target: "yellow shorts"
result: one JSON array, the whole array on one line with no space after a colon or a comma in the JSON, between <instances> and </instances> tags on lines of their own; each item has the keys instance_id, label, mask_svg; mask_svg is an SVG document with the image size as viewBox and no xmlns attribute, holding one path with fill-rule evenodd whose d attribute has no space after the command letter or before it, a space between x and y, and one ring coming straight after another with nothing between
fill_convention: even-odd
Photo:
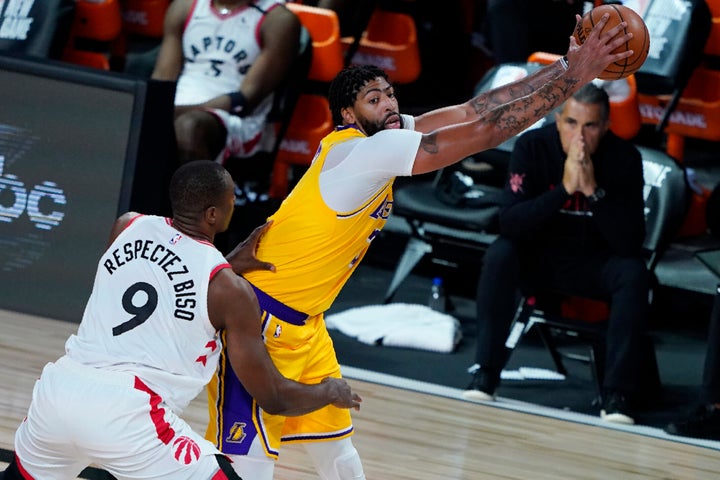
<instances>
[{"instance_id":1,"label":"yellow shorts","mask_svg":"<svg viewBox=\"0 0 720 480\"><path fill-rule=\"evenodd\" d=\"M261 410L236 377L223 350L218 371L208 387L209 423L205 438L215 443L219 450L227 454L245 455L257 436L267 455L277 459L281 443L293 443L335 440L353 435L353 426L349 410L330 406L299 417L287 417L267 414ZM267 349L277 368L285 377L304 383L314 384L329 376L341 378L340 367L322 314L309 318L260 293L258 297L262 310L263 332ZM284 315L284 320L275 315Z\"/></svg>"}]
</instances>

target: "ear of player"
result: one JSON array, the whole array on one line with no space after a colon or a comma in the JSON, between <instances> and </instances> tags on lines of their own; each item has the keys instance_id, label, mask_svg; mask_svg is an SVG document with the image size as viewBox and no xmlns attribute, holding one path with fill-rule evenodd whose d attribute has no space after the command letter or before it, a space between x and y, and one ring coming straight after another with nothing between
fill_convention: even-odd
<instances>
[{"instance_id":1,"label":"ear of player","mask_svg":"<svg viewBox=\"0 0 720 480\"><path fill-rule=\"evenodd\" d=\"M598 78L605 80L615 80L624 78L636 72L646 60L649 52L650 39L649 32L645 23L640 15L629 7L617 4L605 4L594 8L585 14L573 33L578 44L583 44L591 30L600 20L605 13L609 13L609 19L603 30L609 30L624 21L628 23L624 33L633 33L633 38L616 49L613 53L618 53L630 50L634 51L631 56L610 64L601 74Z\"/></svg>"}]
</instances>

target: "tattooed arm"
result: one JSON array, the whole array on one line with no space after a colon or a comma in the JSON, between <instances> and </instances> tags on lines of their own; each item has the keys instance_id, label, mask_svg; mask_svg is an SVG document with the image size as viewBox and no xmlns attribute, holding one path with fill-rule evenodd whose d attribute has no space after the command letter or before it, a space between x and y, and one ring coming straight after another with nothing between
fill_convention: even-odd
<instances>
[{"instance_id":1,"label":"tattooed arm","mask_svg":"<svg viewBox=\"0 0 720 480\"><path fill-rule=\"evenodd\" d=\"M522 131L546 115L561 104L583 85L597 77L607 65L629 56L633 52L612 53L618 46L632 38L631 34L623 34L624 22L605 32L601 33L607 21L608 16L603 16L581 47L571 38L567 56L569 65L567 71L559 62L545 67L545 83L533 90L531 85L544 77L537 77L529 84L519 86L517 82L497 93L491 91L485 96L480 96L465 104L468 108L445 109L431 121L419 117L420 125L416 124L416 129L424 133L417 153L412 171L413 175L430 172L459 161L475 153L495 147ZM519 95L506 103L495 105L504 95ZM435 128L429 131L425 127L434 122ZM435 122L439 118L445 118L445 123ZM523 89L530 89L529 93L522 95ZM461 110L466 112L463 118Z\"/></svg>"},{"instance_id":2,"label":"tattooed arm","mask_svg":"<svg viewBox=\"0 0 720 480\"><path fill-rule=\"evenodd\" d=\"M424 133L428 133L438 128L452 124L466 122L474 120L493 108L530 94L545 84L561 75L565 70L559 60L536 71L524 78L482 93L464 103L436 109L416 117L415 130Z\"/></svg>"}]
</instances>

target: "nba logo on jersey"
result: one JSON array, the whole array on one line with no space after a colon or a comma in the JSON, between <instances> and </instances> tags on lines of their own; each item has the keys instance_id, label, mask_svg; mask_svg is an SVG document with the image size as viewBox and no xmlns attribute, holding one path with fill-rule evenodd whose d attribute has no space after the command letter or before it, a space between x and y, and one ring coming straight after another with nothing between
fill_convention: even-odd
<instances>
[{"instance_id":1,"label":"nba logo on jersey","mask_svg":"<svg viewBox=\"0 0 720 480\"><path fill-rule=\"evenodd\" d=\"M175 460L180 463L186 465L192 464L198 460L200 456L200 448L194 440L186 436L180 436L173 442L174 456Z\"/></svg>"},{"instance_id":2,"label":"nba logo on jersey","mask_svg":"<svg viewBox=\"0 0 720 480\"><path fill-rule=\"evenodd\" d=\"M281 325L277 324L275 328L274 337L275 338L279 338L282 332L282 328Z\"/></svg>"},{"instance_id":3,"label":"nba logo on jersey","mask_svg":"<svg viewBox=\"0 0 720 480\"><path fill-rule=\"evenodd\" d=\"M177 233L171 238L170 243L171 245L175 245L179 242L182 237L182 234L178 233Z\"/></svg>"}]
</instances>

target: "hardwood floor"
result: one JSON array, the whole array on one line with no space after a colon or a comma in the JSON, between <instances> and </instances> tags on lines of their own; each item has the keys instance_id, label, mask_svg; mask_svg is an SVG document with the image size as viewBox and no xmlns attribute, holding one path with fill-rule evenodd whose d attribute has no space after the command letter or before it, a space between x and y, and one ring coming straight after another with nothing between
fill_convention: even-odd
<instances>
[{"instance_id":1,"label":"hardwood floor","mask_svg":"<svg viewBox=\"0 0 720 480\"><path fill-rule=\"evenodd\" d=\"M356 431L354 442L362 458L368 480L393 479L408 480L469 479L676 479L680 480L717 478L720 467L720 452L716 449L682 443L627 431L562 420L547 415L526 413L512 409L476 403L355 379L351 383L364 399L361 411L353 413ZM0 449L12 450L14 430L23 417L30 401L32 386L43 365L62 354L65 340L78 326L74 324L0 310L0 381L4 391L0 398ZM280 480L301 480L318 479L301 445L284 446L274 477ZM204 395L200 395L182 415L196 428L202 431L207 417Z\"/></svg>"}]
</instances>

